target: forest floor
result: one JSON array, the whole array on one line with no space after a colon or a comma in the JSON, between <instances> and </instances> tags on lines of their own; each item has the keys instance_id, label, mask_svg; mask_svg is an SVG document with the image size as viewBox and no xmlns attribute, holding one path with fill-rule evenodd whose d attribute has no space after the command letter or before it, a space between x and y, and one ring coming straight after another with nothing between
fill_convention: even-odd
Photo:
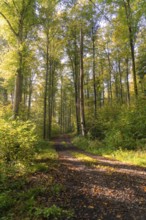
<instances>
[{"instance_id":1,"label":"forest floor","mask_svg":"<svg viewBox=\"0 0 146 220\"><path fill-rule=\"evenodd\" d=\"M114 160L85 152L72 145L71 140L68 135L63 135L47 143L41 146L41 150L34 161L34 171L26 173L25 175L9 177L7 181L0 185L0 206L0 219L3 220L146 220L146 168L127 164Z\"/></svg>"},{"instance_id":2,"label":"forest floor","mask_svg":"<svg viewBox=\"0 0 146 220\"><path fill-rule=\"evenodd\" d=\"M58 168L54 174L54 179L56 183L62 185L63 187L58 197L53 197L53 202L58 206L68 210L70 209L74 211L74 217L71 219L82 220L119 220L117 219L126 220L146 220L146 168L127 164L100 156L96 156L78 149L71 144L69 137L65 135L55 139L55 148L59 155Z\"/></svg>"}]
</instances>

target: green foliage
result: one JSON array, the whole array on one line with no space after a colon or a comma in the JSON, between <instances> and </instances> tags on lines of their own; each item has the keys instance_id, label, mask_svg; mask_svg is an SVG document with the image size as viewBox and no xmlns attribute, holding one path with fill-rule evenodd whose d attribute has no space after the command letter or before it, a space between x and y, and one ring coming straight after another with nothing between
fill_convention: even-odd
<instances>
[{"instance_id":1,"label":"green foliage","mask_svg":"<svg viewBox=\"0 0 146 220\"><path fill-rule=\"evenodd\" d=\"M101 140L105 138L106 124L103 123L99 117L93 124L92 122L92 125L89 124L88 134L87 134L89 138L95 140L93 139L99 138L97 139Z\"/></svg>"},{"instance_id":2,"label":"green foliage","mask_svg":"<svg viewBox=\"0 0 146 220\"><path fill-rule=\"evenodd\" d=\"M1 193L0 196L0 218L1 216L1 215L12 207L13 207L14 202L13 198L9 195L9 192L5 192L7 193Z\"/></svg>"},{"instance_id":3,"label":"green foliage","mask_svg":"<svg viewBox=\"0 0 146 220\"><path fill-rule=\"evenodd\" d=\"M72 140L72 142L73 144L84 150L87 148L88 148L89 144L89 140L87 138L78 136L76 137Z\"/></svg>"},{"instance_id":4,"label":"green foliage","mask_svg":"<svg viewBox=\"0 0 146 220\"><path fill-rule=\"evenodd\" d=\"M39 217L46 218L50 220L59 220L59 219L61 220L66 219L66 220L71 218L73 217L73 213L72 211L68 211L58 207L55 205L52 206L48 208L49 207L41 208L36 208L34 214L37 218Z\"/></svg>"},{"instance_id":5,"label":"green foliage","mask_svg":"<svg viewBox=\"0 0 146 220\"><path fill-rule=\"evenodd\" d=\"M55 184L51 187L51 191L54 196L60 195L58 194L62 191L63 191L64 188L63 185L59 184Z\"/></svg>"},{"instance_id":6,"label":"green foliage","mask_svg":"<svg viewBox=\"0 0 146 220\"><path fill-rule=\"evenodd\" d=\"M142 166L146 167L146 159L145 161L146 155L146 150L133 150L121 149L123 148L118 149L112 145L108 146L106 146L102 143L96 139L97 140L91 141L83 137L77 137L73 139L73 143L81 149L82 149L93 154L108 157L119 160L119 161L126 162L133 164ZM86 145L82 145L82 143L86 143ZM110 141L109 142L110 144Z\"/></svg>"},{"instance_id":7,"label":"green foliage","mask_svg":"<svg viewBox=\"0 0 146 220\"><path fill-rule=\"evenodd\" d=\"M110 147L120 148L131 149L141 148L145 148L146 144L145 138L146 136L146 122L145 124L146 118L146 109L145 109L143 101L138 101L135 105L128 108L121 108L121 111L119 111L119 115L117 121L113 121L111 125L106 133L105 144Z\"/></svg>"},{"instance_id":8,"label":"green foliage","mask_svg":"<svg viewBox=\"0 0 146 220\"><path fill-rule=\"evenodd\" d=\"M106 147L104 146L102 142L97 139L95 140L90 140L84 137L75 137L72 142L73 142L74 145L77 146L81 149L85 150L85 151L100 155L103 155L103 153L108 151L108 152L110 151L111 153L112 149L108 147Z\"/></svg>"},{"instance_id":9,"label":"green foliage","mask_svg":"<svg viewBox=\"0 0 146 220\"><path fill-rule=\"evenodd\" d=\"M111 156L111 157L124 162L128 162L128 163L142 166L146 167L146 151L144 150L134 150L118 149L120 150L112 151L112 152L110 156Z\"/></svg>"},{"instance_id":10,"label":"green foliage","mask_svg":"<svg viewBox=\"0 0 146 220\"><path fill-rule=\"evenodd\" d=\"M47 159L47 158L51 160L56 160L58 157L58 155L51 142L43 141L45 140L40 140L36 143L35 147L36 153L37 151L36 159Z\"/></svg>"},{"instance_id":11,"label":"green foliage","mask_svg":"<svg viewBox=\"0 0 146 220\"><path fill-rule=\"evenodd\" d=\"M49 169L56 169L56 163L57 153L53 147L49 142L40 140L33 145L36 145L32 148L35 153L34 157L32 157L32 161L29 167L29 169L25 169L21 176L20 173L15 173L15 175L7 176L7 178L0 178L0 219L6 220L23 219L33 219L31 218L40 219L44 218L53 219L68 219L72 216L72 212L64 210L56 206L50 206L50 208L46 208L44 204L44 198L47 198L49 194L50 197L59 196L59 193L64 189L62 185L53 183L53 177ZM1 158L1 168L3 168L2 160ZM21 122L15 122L20 125ZM1 177L2 177L2 173L0 173ZM22 123L23 124L27 124L26 123ZM27 128L30 126L26 126ZM32 129L32 122L31 127ZM11 123L8 124L11 125Z\"/></svg>"},{"instance_id":12,"label":"green foliage","mask_svg":"<svg viewBox=\"0 0 146 220\"><path fill-rule=\"evenodd\" d=\"M24 122L19 120L14 121L10 120L8 121L1 119L0 122L0 159L7 165L18 165L18 167L20 167L31 161L34 154L34 145L37 140L35 133L35 126L32 122L28 121Z\"/></svg>"},{"instance_id":13,"label":"green foliage","mask_svg":"<svg viewBox=\"0 0 146 220\"><path fill-rule=\"evenodd\" d=\"M35 145L35 155L34 160L31 167L30 168L30 172L34 173L35 172L46 172L52 167L56 165L56 161L58 157L58 155L54 147L53 147L51 142L46 141L42 140L38 140L36 144ZM49 162L49 167L48 165Z\"/></svg>"},{"instance_id":14,"label":"green foliage","mask_svg":"<svg viewBox=\"0 0 146 220\"><path fill-rule=\"evenodd\" d=\"M60 135L60 126L54 121L53 120L52 129L52 137L54 137L58 135L59 133Z\"/></svg>"}]
</instances>

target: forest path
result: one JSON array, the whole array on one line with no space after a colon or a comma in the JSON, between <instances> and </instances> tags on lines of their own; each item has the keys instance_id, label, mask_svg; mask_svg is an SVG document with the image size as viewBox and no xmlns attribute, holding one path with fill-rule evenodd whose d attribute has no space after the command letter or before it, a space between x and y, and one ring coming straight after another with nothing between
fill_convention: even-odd
<instances>
[{"instance_id":1,"label":"forest path","mask_svg":"<svg viewBox=\"0 0 146 220\"><path fill-rule=\"evenodd\" d=\"M58 198L56 198L54 202L65 209L73 209L75 213L75 217L72 219L81 220L114 220L118 219L125 220L146 220L146 168L135 166L125 164L118 161L113 160L105 158L100 156L96 156L85 152L78 149L72 145L68 136L66 134L55 139L55 147L59 155L59 169L57 173L55 178L56 182L63 185L64 189Z\"/></svg>"}]
</instances>

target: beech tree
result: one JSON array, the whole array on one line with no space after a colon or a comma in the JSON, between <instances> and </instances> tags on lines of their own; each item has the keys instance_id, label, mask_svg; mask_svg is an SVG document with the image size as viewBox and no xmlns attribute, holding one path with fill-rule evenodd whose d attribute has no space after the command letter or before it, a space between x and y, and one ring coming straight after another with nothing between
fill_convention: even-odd
<instances>
[{"instance_id":1,"label":"beech tree","mask_svg":"<svg viewBox=\"0 0 146 220\"><path fill-rule=\"evenodd\" d=\"M14 101L13 108L14 118L16 118L19 114L20 109L20 105L22 101L23 79L24 75L23 74L24 68L23 68L25 56L26 42L27 36L32 27L34 23L35 7L35 1L33 0L28 0L24 1L24 0L17 1L13 0L9 1L2 0L0 4L0 14L3 19L4 19L12 35L13 40L11 43L16 49L17 63L17 67L15 80Z\"/></svg>"}]
</instances>

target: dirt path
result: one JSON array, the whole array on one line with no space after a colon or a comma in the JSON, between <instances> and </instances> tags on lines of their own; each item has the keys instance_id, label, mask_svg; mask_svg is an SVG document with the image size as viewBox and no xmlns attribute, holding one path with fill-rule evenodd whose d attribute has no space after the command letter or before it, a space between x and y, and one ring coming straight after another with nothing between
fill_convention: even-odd
<instances>
[{"instance_id":1,"label":"dirt path","mask_svg":"<svg viewBox=\"0 0 146 220\"><path fill-rule=\"evenodd\" d=\"M76 152L83 154L83 151L81 151L71 145L70 141L66 135L57 139L55 146L57 151L59 155L60 166L55 178L57 183L62 184L64 187L59 197L60 198L54 198L54 202L65 209L73 209L75 213L75 220L114 220L118 219L125 220L146 220L146 169L140 167L127 165L122 163L118 161L111 160L100 156L94 156L88 153L84 153L94 159L94 162L90 164L80 160L71 155Z\"/></svg>"}]
</instances>

